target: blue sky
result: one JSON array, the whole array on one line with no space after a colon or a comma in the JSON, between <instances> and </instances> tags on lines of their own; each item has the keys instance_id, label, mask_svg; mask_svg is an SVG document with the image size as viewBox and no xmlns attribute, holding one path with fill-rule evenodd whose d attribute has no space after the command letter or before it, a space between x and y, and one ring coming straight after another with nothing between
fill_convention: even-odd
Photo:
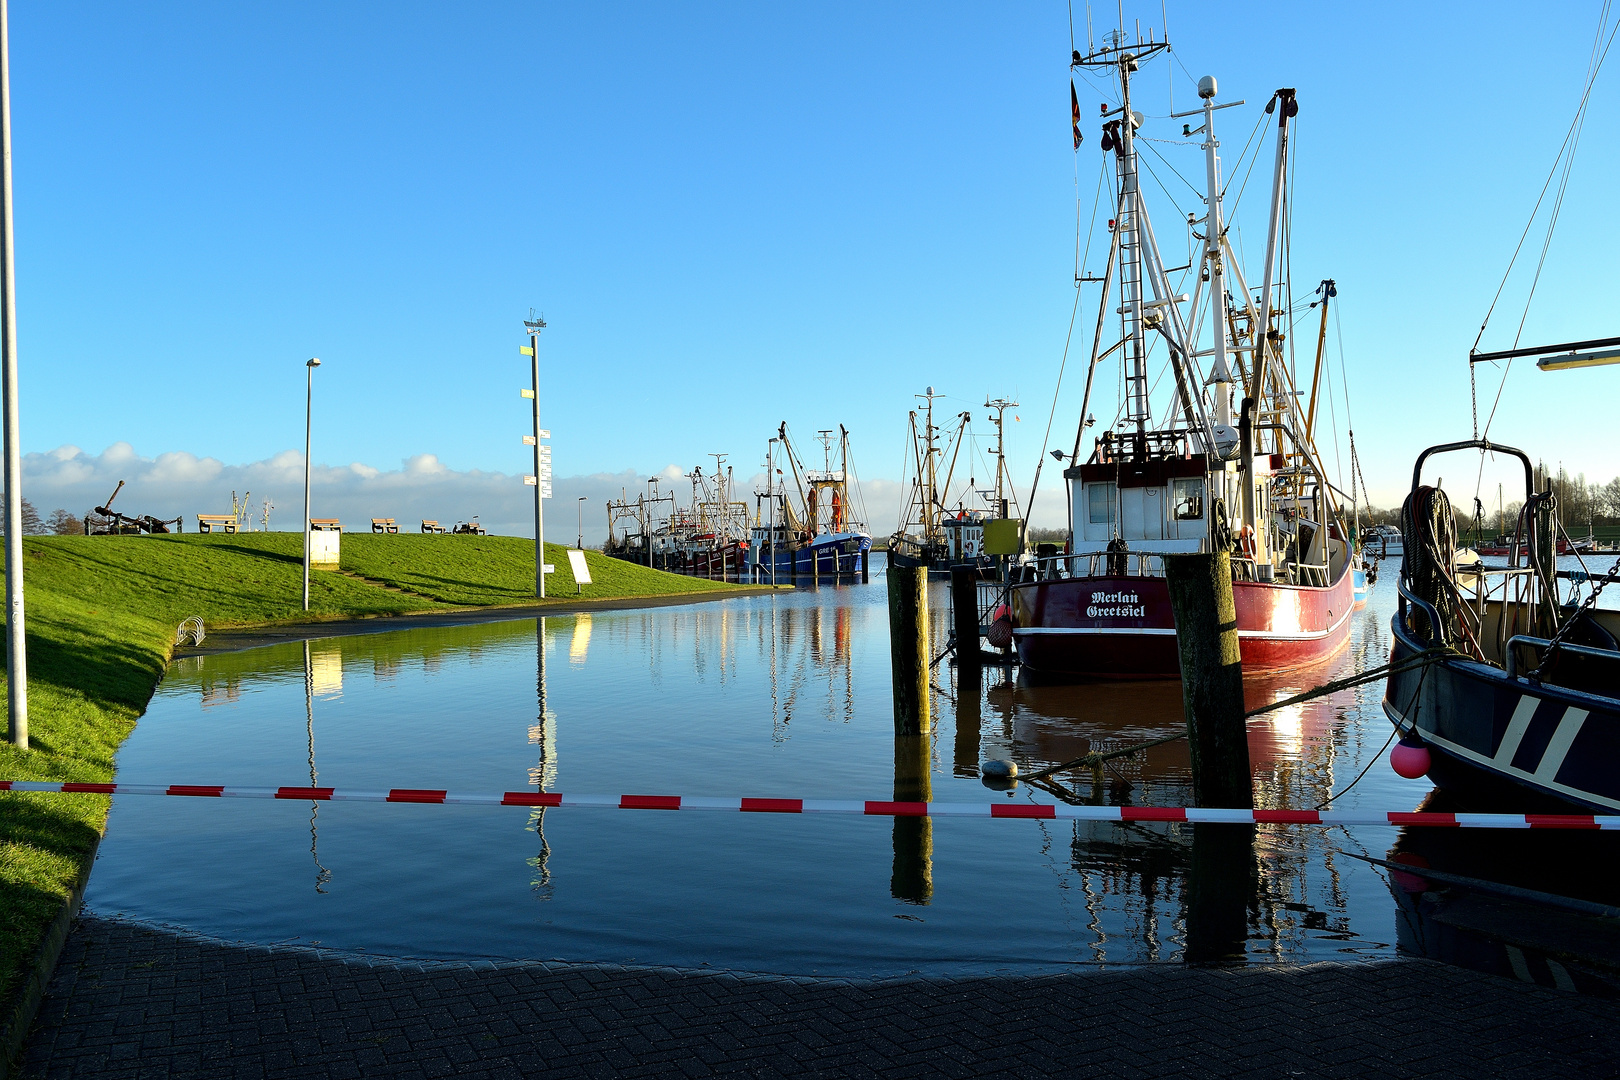
<instances>
[{"instance_id":1,"label":"blue sky","mask_svg":"<svg viewBox=\"0 0 1620 1080\"><path fill-rule=\"evenodd\" d=\"M448 495L464 471L493 493L525 470L521 317L543 310L544 417L554 436L559 503L723 451L750 473L780 420L799 433L847 424L863 479L898 481L911 396L934 384L954 411L1002 394L1022 401L1011 435L1015 476L1026 486L1039 448L1073 303L1076 181L1088 209L1100 164L1096 93L1079 81L1086 143L1075 155L1068 134L1066 5L163 5L17 3L10 11L23 449L40 455L76 446L96 484L128 463L128 454L213 460L147 495L166 514L228 509L230 472L302 448L303 359L318 354L315 462L359 478L378 471L403 483L431 455L448 518L480 512ZM1170 6L1176 59L1143 72L1148 135L1179 136L1165 112L1195 104L1192 76L1217 74L1224 100L1249 100L1221 117L1227 170L1273 88L1299 88L1295 293L1337 279L1354 418L1367 479L1383 502L1398 500L1418 448L1470 433L1466 354L1575 108L1597 18L1595 3L1534 5L1326 5ZM1607 270L1620 230L1605 198L1616 170L1620 73L1600 77L1562 217L1524 333L1526 343L1617 334ZM1491 434L1604 480L1620 468L1595 402L1616 400L1616 369L1550 374L1515 365ZM1529 278L1511 281L1484 345L1511 343ZM1082 374L1072 358L1054 424L1054 445L1072 442ZM1262 247L1263 163L1240 209L1247 251ZM1159 146L1180 172L1201 184L1197 147ZM1073 350L1084 357L1097 298L1083 295ZM1126 6L1126 20L1164 31L1158 3ZM1487 404L1499 375L1480 371Z\"/></svg>"}]
</instances>

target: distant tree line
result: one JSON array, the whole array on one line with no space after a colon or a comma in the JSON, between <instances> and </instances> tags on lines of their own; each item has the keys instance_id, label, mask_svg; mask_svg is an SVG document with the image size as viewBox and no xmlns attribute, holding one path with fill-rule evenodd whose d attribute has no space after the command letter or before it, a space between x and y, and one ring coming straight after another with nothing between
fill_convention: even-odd
<instances>
[{"instance_id":1,"label":"distant tree line","mask_svg":"<svg viewBox=\"0 0 1620 1080\"><path fill-rule=\"evenodd\" d=\"M85 531L85 522L64 509L53 510L47 517L42 517L35 506L26 497L21 500L22 531L24 535L83 535ZM9 519L6 509L6 500L4 494L0 492L0 535L4 535Z\"/></svg>"},{"instance_id":2,"label":"distant tree line","mask_svg":"<svg viewBox=\"0 0 1620 1080\"><path fill-rule=\"evenodd\" d=\"M1620 475L1604 483L1588 482L1583 472L1571 476L1563 467L1547 476L1557 501L1559 518L1566 532L1578 539L1585 536L1589 524L1594 529L1620 527ZM1472 535L1475 531L1493 537L1500 533L1512 534L1524 503L1522 499L1507 501L1500 508L1482 497L1478 506L1453 504L1460 535ZM1363 507L1364 520L1369 518L1375 524L1400 525L1400 507L1389 509Z\"/></svg>"}]
</instances>

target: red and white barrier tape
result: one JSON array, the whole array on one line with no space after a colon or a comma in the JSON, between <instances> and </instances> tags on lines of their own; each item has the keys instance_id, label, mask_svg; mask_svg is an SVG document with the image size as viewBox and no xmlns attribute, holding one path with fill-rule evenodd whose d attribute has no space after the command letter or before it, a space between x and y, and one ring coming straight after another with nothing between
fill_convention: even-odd
<instances>
[{"instance_id":1,"label":"red and white barrier tape","mask_svg":"<svg viewBox=\"0 0 1620 1080\"><path fill-rule=\"evenodd\" d=\"M187 785L153 785L0 781L0 791L333 801L715 811L800 814L825 813L885 816L971 817L1061 819L1124 823L1144 822L1536 828L1620 830L1620 815L1583 815L1227 809L1178 807L1088 806L1010 802L970 803L752 798L712 798L651 795L568 795L530 790L495 794L456 793L435 789L345 790L317 787L260 788Z\"/></svg>"}]
</instances>

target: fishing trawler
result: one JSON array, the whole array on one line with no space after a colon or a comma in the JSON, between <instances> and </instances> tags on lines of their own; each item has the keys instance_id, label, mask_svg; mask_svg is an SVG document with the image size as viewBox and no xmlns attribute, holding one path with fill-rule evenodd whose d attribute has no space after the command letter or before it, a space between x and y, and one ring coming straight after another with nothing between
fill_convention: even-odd
<instances>
[{"instance_id":1,"label":"fishing trawler","mask_svg":"<svg viewBox=\"0 0 1620 1080\"><path fill-rule=\"evenodd\" d=\"M817 471L803 468L784 421L769 446L766 465L768 491L756 493L756 500L769 500L769 514L764 514L758 501L746 553L747 572L756 580L767 580L775 576L867 574L872 537L855 513L860 496L850 462L849 433L841 424L837 433L840 461L836 470L830 462L835 433L829 428L816 433L824 451L824 469ZM775 459L775 447L779 442L798 495L797 504L790 496Z\"/></svg>"},{"instance_id":2,"label":"fishing trawler","mask_svg":"<svg viewBox=\"0 0 1620 1080\"><path fill-rule=\"evenodd\" d=\"M888 558L890 566L926 568L931 577L947 577L953 566L974 566L982 577L995 576L996 560L985 551L985 527L992 521L1008 519L1010 506L1017 504L1004 458L1004 410L1017 404L1003 399L985 400L996 429L996 444L992 455L995 478L991 488L978 489L976 476L970 476L953 503L950 498L961 452L971 441L971 414L965 411L954 416L942 450L940 443L941 430L934 425L933 402L939 396L931 385L920 398L925 402L921 418L915 409L909 414L910 434L907 459L914 463L907 506L899 529L888 539ZM948 455L949 461L940 482L940 465ZM974 468L973 451L969 450L968 470Z\"/></svg>"},{"instance_id":3,"label":"fishing trawler","mask_svg":"<svg viewBox=\"0 0 1620 1080\"><path fill-rule=\"evenodd\" d=\"M1021 664L1030 672L1082 678L1154 678L1180 675L1175 630L1162 561L1167 553L1230 551L1238 634L1245 673L1283 671L1323 661L1346 645L1355 597L1352 540L1338 489L1328 482L1314 441L1324 351L1318 346L1308 405L1295 381L1290 297L1279 240L1289 203L1289 122L1299 111L1294 89L1276 90L1265 110L1277 123L1265 264L1256 288L1249 288L1227 234L1215 115L1239 102L1216 104L1217 84L1211 76L1199 81L1200 110L1174 116L1202 116L1202 125L1183 136L1203 136L1206 216L1174 223L1202 243L1189 264L1196 284L1191 298L1173 287L1138 180L1138 133L1145 117L1133 107L1133 74L1170 47L1163 40L1129 43L1116 31L1102 47L1074 56L1072 66L1109 74L1119 89L1120 105L1103 105L1103 151L1112 152L1118 196L1081 418L1086 417L1097 363L1123 352L1122 405L1117 429L1102 432L1087 460L1079 461L1083 421L1064 477L1070 487L1071 537L1067 553L1025 563L1010 590L1012 633ZM1161 342L1172 384L1170 404L1157 418L1150 407L1150 354ZM1109 314L1119 316L1120 341L1104 349L1102 329Z\"/></svg>"},{"instance_id":4,"label":"fishing trawler","mask_svg":"<svg viewBox=\"0 0 1620 1080\"><path fill-rule=\"evenodd\" d=\"M1517 449L1480 438L1428 448L1418 457L1403 517L1406 544L1393 629L1392 664L1413 660L1429 649L1445 650L1430 662L1391 671L1382 707L1404 737L1391 761L1407 776L1426 775L1441 787L1564 808L1620 814L1620 611L1598 608L1597 595L1620 578L1620 560L1602 576L1556 569L1556 500L1549 485L1537 488L1529 456ZM1523 467L1526 495L1504 568L1460 561L1452 506L1442 489L1422 484L1422 467L1432 456L1470 449L1517 458ZM1560 598L1560 580L1587 585L1585 602ZM1620 361L1619 339L1608 339L1609 355Z\"/></svg>"}]
</instances>

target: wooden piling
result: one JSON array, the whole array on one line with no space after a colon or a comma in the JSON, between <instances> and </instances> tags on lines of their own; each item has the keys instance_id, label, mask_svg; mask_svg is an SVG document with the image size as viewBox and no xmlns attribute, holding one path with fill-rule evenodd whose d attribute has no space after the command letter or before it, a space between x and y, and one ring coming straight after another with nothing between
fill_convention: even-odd
<instances>
[{"instance_id":1,"label":"wooden piling","mask_svg":"<svg viewBox=\"0 0 1620 1080\"><path fill-rule=\"evenodd\" d=\"M929 620L927 602L927 567L891 567L888 576L889 620L893 685L895 736L920 736L930 732L929 675Z\"/></svg>"},{"instance_id":2,"label":"wooden piling","mask_svg":"<svg viewBox=\"0 0 1620 1080\"><path fill-rule=\"evenodd\" d=\"M1230 556L1225 552L1163 555L1170 601L1175 622L1192 765L1194 805L1202 807L1253 808L1253 795L1246 731L1241 661L1231 577Z\"/></svg>"},{"instance_id":3,"label":"wooden piling","mask_svg":"<svg viewBox=\"0 0 1620 1080\"><path fill-rule=\"evenodd\" d=\"M977 570L971 566L953 566L950 570L950 589L958 676L977 678L982 666L977 599Z\"/></svg>"}]
</instances>

